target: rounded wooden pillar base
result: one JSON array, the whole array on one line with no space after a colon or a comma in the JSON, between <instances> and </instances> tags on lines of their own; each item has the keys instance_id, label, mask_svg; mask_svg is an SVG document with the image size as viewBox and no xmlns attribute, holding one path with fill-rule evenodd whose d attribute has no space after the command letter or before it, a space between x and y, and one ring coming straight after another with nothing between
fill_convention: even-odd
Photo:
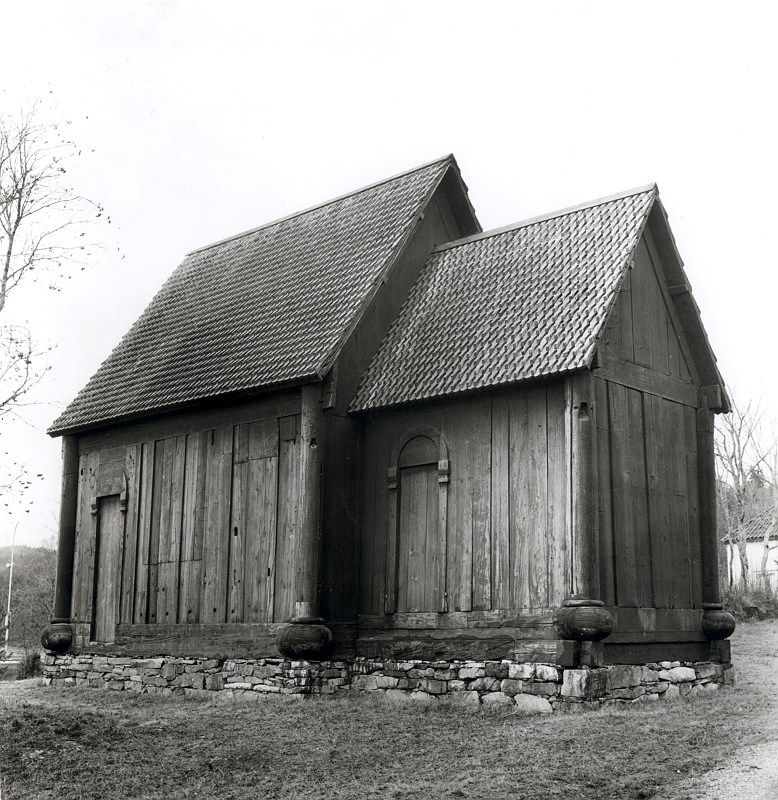
<instances>
[{"instance_id":1,"label":"rounded wooden pillar base","mask_svg":"<svg viewBox=\"0 0 778 800\"><path fill-rule=\"evenodd\" d=\"M66 653L72 645L73 635L72 626L68 623L57 623L53 622L44 629L41 635L41 643L44 649L60 654Z\"/></svg>"},{"instance_id":2,"label":"rounded wooden pillar base","mask_svg":"<svg viewBox=\"0 0 778 800\"><path fill-rule=\"evenodd\" d=\"M702 629L707 639L711 641L722 640L728 638L734 631L736 626L736 622L732 614L724 610L722 604L712 603L703 603Z\"/></svg>"},{"instance_id":3,"label":"rounded wooden pillar base","mask_svg":"<svg viewBox=\"0 0 778 800\"><path fill-rule=\"evenodd\" d=\"M289 624L280 631L276 639L276 647L282 655L289 658L320 661L328 659L332 649L332 632L325 626L323 618L308 616L296 616L291 619Z\"/></svg>"},{"instance_id":4,"label":"rounded wooden pillar base","mask_svg":"<svg viewBox=\"0 0 778 800\"><path fill-rule=\"evenodd\" d=\"M612 616L601 601L578 596L574 596L563 601L562 606L555 616L554 623L557 634L562 640L570 640L594 642L604 639L612 632L614 623Z\"/></svg>"}]
</instances>

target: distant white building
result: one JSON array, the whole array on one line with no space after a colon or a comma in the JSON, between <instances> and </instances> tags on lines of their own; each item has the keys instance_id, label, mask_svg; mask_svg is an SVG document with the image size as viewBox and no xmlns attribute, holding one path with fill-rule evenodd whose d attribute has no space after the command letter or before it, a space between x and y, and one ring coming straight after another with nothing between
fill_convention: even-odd
<instances>
[{"instance_id":1,"label":"distant white building","mask_svg":"<svg viewBox=\"0 0 778 800\"><path fill-rule=\"evenodd\" d=\"M764 548L764 537L765 533L772 522L775 509L771 506L749 521L746 528L747 555L749 568L748 582L749 586L762 587L762 572L761 567ZM767 573L772 589L778 591L778 526L770 533L767 569ZM727 543L728 570L734 584L741 580L741 566L736 543Z\"/></svg>"}]
</instances>

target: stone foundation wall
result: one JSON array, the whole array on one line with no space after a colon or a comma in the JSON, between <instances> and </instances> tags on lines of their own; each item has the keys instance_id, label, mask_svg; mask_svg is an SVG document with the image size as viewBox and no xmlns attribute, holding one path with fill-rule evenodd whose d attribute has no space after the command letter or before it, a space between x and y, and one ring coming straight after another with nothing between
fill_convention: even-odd
<instances>
[{"instance_id":1,"label":"stone foundation wall","mask_svg":"<svg viewBox=\"0 0 778 800\"><path fill-rule=\"evenodd\" d=\"M52 686L83 686L151 694L257 699L270 694L293 695L332 694L345 691L377 691L398 700L443 700L511 706L530 712L573 711L605 705L673 700L711 691L735 681L732 664L663 662L644 666L612 666L601 668L564 669L551 665L502 661L394 662L360 659L352 661L307 662L281 659L227 660L164 657L150 658L47 654L44 660L45 681Z\"/></svg>"}]
</instances>

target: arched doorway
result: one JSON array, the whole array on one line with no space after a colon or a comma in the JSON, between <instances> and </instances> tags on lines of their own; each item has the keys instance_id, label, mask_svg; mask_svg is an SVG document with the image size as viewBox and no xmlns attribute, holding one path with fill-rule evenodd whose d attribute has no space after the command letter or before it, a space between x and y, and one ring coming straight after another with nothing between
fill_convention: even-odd
<instances>
[{"instance_id":1,"label":"arched doorway","mask_svg":"<svg viewBox=\"0 0 778 800\"><path fill-rule=\"evenodd\" d=\"M388 552L390 568L387 577L387 612L438 612L446 610L446 525L448 470L447 451L437 432L426 430L410 434L392 456L395 465L389 469L389 527Z\"/></svg>"}]
</instances>

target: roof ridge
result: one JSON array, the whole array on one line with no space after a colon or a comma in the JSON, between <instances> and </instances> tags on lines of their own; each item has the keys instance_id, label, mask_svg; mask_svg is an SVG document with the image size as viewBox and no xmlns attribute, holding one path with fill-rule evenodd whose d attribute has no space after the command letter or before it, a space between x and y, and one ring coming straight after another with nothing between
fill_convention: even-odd
<instances>
[{"instance_id":1,"label":"roof ridge","mask_svg":"<svg viewBox=\"0 0 778 800\"><path fill-rule=\"evenodd\" d=\"M449 153L445 156L433 160L423 164L372 183L293 213L276 219L264 224L224 238L203 246L194 249L186 253L187 257L192 255L272 227L295 218L364 192L390 182L394 181L435 165L455 161L453 154Z\"/></svg>"},{"instance_id":2,"label":"roof ridge","mask_svg":"<svg viewBox=\"0 0 778 800\"><path fill-rule=\"evenodd\" d=\"M472 242L496 236L538 223L564 216L628 197L653 191L658 195L658 185L654 182L618 193L551 212L526 219L522 221L497 228L457 240L439 245L434 248L433 252L438 252L468 244Z\"/></svg>"}]
</instances>

